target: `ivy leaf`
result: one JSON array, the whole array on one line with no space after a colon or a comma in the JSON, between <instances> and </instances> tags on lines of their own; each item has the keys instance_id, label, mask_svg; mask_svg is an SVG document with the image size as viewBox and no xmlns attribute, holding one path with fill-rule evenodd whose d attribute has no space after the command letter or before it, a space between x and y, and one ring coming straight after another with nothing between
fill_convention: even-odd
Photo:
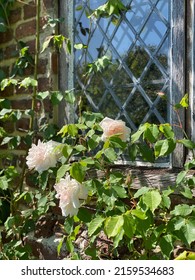
<instances>
[{"instance_id":1,"label":"ivy leaf","mask_svg":"<svg viewBox=\"0 0 195 280\"><path fill-rule=\"evenodd\" d=\"M49 98L49 93L50 95L49 91L44 91L46 92L38 92L37 94L37 98L43 100L47 98L48 96Z\"/></svg>"},{"instance_id":2,"label":"ivy leaf","mask_svg":"<svg viewBox=\"0 0 195 280\"><path fill-rule=\"evenodd\" d=\"M195 241L195 217L189 217L189 218L185 220L185 225L181 227L181 229L180 230L183 235L184 239L183 241L189 245L194 241Z\"/></svg>"},{"instance_id":3,"label":"ivy leaf","mask_svg":"<svg viewBox=\"0 0 195 280\"><path fill-rule=\"evenodd\" d=\"M53 36L48 36L44 42L42 48L41 53L42 53L49 47L50 43L54 36L52 35Z\"/></svg>"},{"instance_id":4,"label":"ivy leaf","mask_svg":"<svg viewBox=\"0 0 195 280\"><path fill-rule=\"evenodd\" d=\"M189 104L189 95L187 94L186 93L182 99L181 98L180 105L184 108L188 108Z\"/></svg>"},{"instance_id":5,"label":"ivy leaf","mask_svg":"<svg viewBox=\"0 0 195 280\"><path fill-rule=\"evenodd\" d=\"M147 187L142 187L134 194L134 198L137 198L142 195L146 193L151 189Z\"/></svg>"},{"instance_id":6,"label":"ivy leaf","mask_svg":"<svg viewBox=\"0 0 195 280\"><path fill-rule=\"evenodd\" d=\"M37 87L38 83L37 80L33 79L29 77L28 77L24 79L20 82L20 87L23 87L28 88L29 86L36 87Z\"/></svg>"},{"instance_id":7,"label":"ivy leaf","mask_svg":"<svg viewBox=\"0 0 195 280\"><path fill-rule=\"evenodd\" d=\"M180 254L178 254L180 255L176 257L175 260L195 260L195 252L185 251L184 251Z\"/></svg>"},{"instance_id":8,"label":"ivy leaf","mask_svg":"<svg viewBox=\"0 0 195 280\"><path fill-rule=\"evenodd\" d=\"M176 146L176 141L173 139L163 139L165 140L161 140L157 141L154 147L155 152L155 156L156 158L168 155L168 154L172 153Z\"/></svg>"},{"instance_id":9,"label":"ivy leaf","mask_svg":"<svg viewBox=\"0 0 195 280\"><path fill-rule=\"evenodd\" d=\"M97 230L101 227L105 219L106 218L100 217L102 216L98 216L92 220L88 225L88 232L89 236L92 236L96 231Z\"/></svg>"},{"instance_id":10,"label":"ivy leaf","mask_svg":"<svg viewBox=\"0 0 195 280\"><path fill-rule=\"evenodd\" d=\"M167 234L169 235L163 236L161 237L160 240L159 244L162 252L164 256L168 259L169 259L170 255L174 248L172 239L172 235L171 234Z\"/></svg>"},{"instance_id":11,"label":"ivy leaf","mask_svg":"<svg viewBox=\"0 0 195 280\"><path fill-rule=\"evenodd\" d=\"M152 212L154 212L157 208L159 205L162 199L160 194L158 190L152 190L148 192L143 195L143 201Z\"/></svg>"},{"instance_id":12,"label":"ivy leaf","mask_svg":"<svg viewBox=\"0 0 195 280\"><path fill-rule=\"evenodd\" d=\"M133 236L135 230L134 229L134 221L131 215L125 214L124 216L123 214L124 221L123 228L126 236L127 236L131 239Z\"/></svg>"},{"instance_id":13,"label":"ivy leaf","mask_svg":"<svg viewBox=\"0 0 195 280\"><path fill-rule=\"evenodd\" d=\"M60 178L61 180L62 176L63 178L64 176L66 173L66 172L70 170L70 165L66 164L68 165L63 165L58 169L57 174L57 178L56 178L58 182Z\"/></svg>"},{"instance_id":14,"label":"ivy leaf","mask_svg":"<svg viewBox=\"0 0 195 280\"><path fill-rule=\"evenodd\" d=\"M65 100L70 104L74 104L74 103L76 99L73 89L71 90L69 90L65 91Z\"/></svg>"},{"instance_id":15,"label":"ivy leaf","mask_svg":"<svg viewBox=\"0 0 195 280\"><path fill-rule=\"evenodd\" d=\"M3 190L9 189L8 188L8 181L6 176L2 176L1 178L0 176L0 189Z\"/></svg>"},{"instance_id":16,"label":"ivy leaf","mask_svg":"<svg viewBox=\"0 0 195 280\"><path fill-rule=\"evenodd\" d=\"M85 177L86 169L86 168L79 163L78 162L74 162L71 166L70 171L70 175L79 182L82 183Z\"/></svg>"},{"instance_id":17,"label":"ivy leaf","mask_svg":"<svg viewBox=\"0 0 195 280\"><path fill-rule=\"evenodd\" d=\"M121 230L123 226L124 222L124 220L123 215L118 215L120 216L116 216L108 217L105 222L105 227L104 225L105 232L108 236L108 238L113 237L115 237Z\"/></svg>"},{"instance_id":18,"label":"ivy leaf","mask_svg":"<svg viewBox=\"0 0 195 280\"><path fill-rule=\"evenodd\" d=\"M145 131L143 135L144 139L146 139L151 143L155 143L157 141L159 134L159 130L157 125L153 124L151 124Z\"/></svg>"},{"instance_id":19,"label":"ivy leaf","mask_svg":"<svg viewBox=\"0 0 195 280\"><path fill-rule=\"evenodd\" d=\"M193 211L192 207L186 204L183 204L175 206L174 210L171 211L171 214L177 216L184 216L184 217L190 214L191 214L192 210Z\"/></svg>"},{"instance_id":20,"label":"ivy leaf","mask_svg":"<svg viewBox=\"0 0 195 280\"><path fill-rule=\"evenodd\" d=\"M172 126L168 123L164 123L166 124L160 124L159 129L159 131L161 131L167 139L173 139L174 137L174 133L172 129Z\"/></svg>"},{"instance_id":21,"label":"ivy leaf","mask_svg":"<svg viewBox=\"0 0 195 280\"><path fill-rule=\"evenodd\" d=\"M187 175L187 171L184 170L180 172L177 176L176 180L176 184L179 185L183 180L186 176Z\"/></svg>"},{"instance_id":22,"label":"ivy leaf","mask_svg":"<svg viewBox=\"0 0 195 280\"><path fill-rule=\"evenodd\" d=\"M195 143L192 141L188 139L180 139L182 140L178 140L177 142L182 144L187 148L191 150L195 149Z\"/></svg>"},{"instance_id":23,"label":"ivy leaf","mask_svg":"<svg viewBox=\"0 0 195 280\"><path fill-rule=\"evenodd\" d=\"M117 155L114 149L112 148L108 148L106 149L105 149L104 153L107 158L108 158L110 162L114 162L117 158Z\"/></svg>"},{"instance_id":24,"label":"ivy leaf","mask_svg":"<svg viewBox=\"0 0 195 280\"><path fill-rule=\"evenodd\" d=\"M63 93L59 91L53 91L55 92L51 92L51 101L53 105L57 105L62 101L63 97Z\"/></svg>"}]
</instances>

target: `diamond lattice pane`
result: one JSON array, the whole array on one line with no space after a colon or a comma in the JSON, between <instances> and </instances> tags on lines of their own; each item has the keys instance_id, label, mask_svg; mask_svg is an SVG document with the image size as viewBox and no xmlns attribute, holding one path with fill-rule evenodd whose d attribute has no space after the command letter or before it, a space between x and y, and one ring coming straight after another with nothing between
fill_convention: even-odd
<instances>
[{"instance_id":1,"label":"diamond lattice pane","mask_svg":"<svg viewBox=\"0 0 195 280\"><path fill-rule=\"evenodd\" d=\"M102 112L105 116L124 119L133 130L136 130L140 124L146 121L151 121L159 123L168 121L168 115L167 104L158 97L157 93L162 90L169 96L170 72L170 15L171 1L167 0L121 0L127 9L119 14L111 17L107 17L103 15L101 17L89 16L100 6L105 4L107 0L75 0L75 43L83 44L87 47L75 51L75 86L77 94L85 96L86 101L91 110ZM102 68L96 65L96 70L90 72L86 75L87 67L103 57L108 57L111 63Z\"/></svg>"}]
</instances>

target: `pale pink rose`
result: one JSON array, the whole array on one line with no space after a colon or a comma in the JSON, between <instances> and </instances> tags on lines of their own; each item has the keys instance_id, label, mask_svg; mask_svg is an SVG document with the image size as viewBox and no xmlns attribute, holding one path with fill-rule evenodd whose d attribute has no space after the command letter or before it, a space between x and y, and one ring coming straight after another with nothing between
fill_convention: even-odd
<instances>
[{"instance_id":1,"label":"pale pink rose","mask_svg":"<svg viewBox=\"0 0 195 280\"><path fill-rule=\"evenodd\" d=\"M130 132L131 132L130 128L127 127L124 121L120 120L114 120L110 118L106 117L100 122L100 125L103 130L102 140L104 141L108 138L114 135L116 135L123 141L127 141L130 137Z\"/></svg>"},{"instance_id":2,"label":"pale pink rose","mask_svg":"<svg viewBox=\"0 0 195 280\"><path fill-rule=\"evenodd\" d=\"M60 199L59 205L62 211L62 215L64 216L68 216L69 214L70 218L78 213L78 209L81 205L81 200L82 200L86 199L88 195L88 191L87 190L84 186L74 179L70 179L70 175L66 175L66 179L60 179L59 183L55 183L54 187L56 191L57 192L56 197Z\"/></svg>"},{"instance_id":3,"label":"pale pink rose","mask_svg":"<svg viewBox=\"0 0 195 280\"><path fill-rule=\"evenodd\" d=\"M61 156L61 149L59 148L62 144L51 140L47 142L44 143L39 140L37 145L33 144L32 143L32 147L29 150L28 155L26 158L27 162L26 162L28 167L30 170L34 169L38 171L40 173L50 168L51 167L55 167L58 160Z\"/></svg>"}]
</instances>

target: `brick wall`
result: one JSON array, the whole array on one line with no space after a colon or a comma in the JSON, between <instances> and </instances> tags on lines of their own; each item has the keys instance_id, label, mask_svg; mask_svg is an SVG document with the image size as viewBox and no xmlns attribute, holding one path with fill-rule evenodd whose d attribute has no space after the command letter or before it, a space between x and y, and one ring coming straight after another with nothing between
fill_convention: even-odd
<instances>
[{"instance_id":1,"label":"brick wall","mask_svg":"<svg viewBox=\"0 0 195 280\"><path fill-rule=\"evenodd\" d=\"M29 48L30 53L34 58L35 50L36 26L36 8L35 1L29 0L24 1L16 1L9 17L10 29L6 32L0 34L0 69L4 71L6 77L10 76L15 62L18 56L18 42L21 41L25 43ZM57 90L58 88L58 56L55 49L51 46L39 55L38 76L38 91ZM0 98L6 98L10 100L13 109L18 109L25 110L31 108L32 98L32 89L27 89L11 86L0 92ZM58 9L57 5L58 1L54 0L43 0L41 3L41 12L40 27L41 31L40 38L40 50L42 47L43 43L48 36L57 32L48 27L43 28L47 20L47 16L58 17ZM23 136L29 129L29 116L24 116L23 118L15 123L9 121L3 124L6 131L11 135L16 135ZM44 100L42 110L48 120L56 121L57 113L53 111L49 100ZM24 72L24 77L18 77L22 79L28 76L33 77L34 70L33 66L28 66ZM25 145L21 144L17 150L13 150L11 154L22 155L25 153ZM6 150L6 144L4 147L0 146L0 155L10 152Z\"/></svg>"}]
</instances>

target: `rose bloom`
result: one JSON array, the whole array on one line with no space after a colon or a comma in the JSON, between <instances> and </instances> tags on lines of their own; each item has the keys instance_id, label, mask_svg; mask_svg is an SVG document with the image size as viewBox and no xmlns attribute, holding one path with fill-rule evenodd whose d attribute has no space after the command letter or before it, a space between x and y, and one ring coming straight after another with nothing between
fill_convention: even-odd
<instances>
[{"instance_id":1,"label":"rose bloom","mask_svg":"<svg viewBox=\"0 0 195 280\"><path fill-rule=\"evenodd\" d=\"M57 162L61 155L61 151L59 147L61 146L61 143L56 142L51 140L45 143L44 143L39 140L37 145L33 144L32 145L32 146L29 150L28 155L26 158L27 162L26 162L28 167L30 170L34 169L38 171L40 173L50 168L51 167L55 167Z\"/></svg>"},{"instance_id":2,"label":"rose bloom","mask_svg":"<svg viewBox=\"0 0 195 280\"><path fill-rule=\"evenodd\" d=\"M100 125L103 130L102 140L104 141L108 138L114 135L117 135L118 133L118 137L123 141L127 141L130 137L130 132L131 132L130 128L127 127L124 121L120 120L114 120L110 118L106 117L100 122Z\"/></svg>"},{"instance_id":3,"label":"rose bloom","mask_svg":"<svg viewBox=\"0 0 195 280\"><path fill-rule=\"evenodd\" d=\"M66 179L60 179L59 183L55 184L54 187L57 192L56 197L56 198L60 199L59 205L62 211L62 215L66 217L67 216L69 215L71 217L77 214L78 212L78 208L80 207L81 203L81 199L83 200L87 198L88 194L87 190L84 186L74 179L70 179L70 175L66 175Z\"/></svg>"}]
</instances>

